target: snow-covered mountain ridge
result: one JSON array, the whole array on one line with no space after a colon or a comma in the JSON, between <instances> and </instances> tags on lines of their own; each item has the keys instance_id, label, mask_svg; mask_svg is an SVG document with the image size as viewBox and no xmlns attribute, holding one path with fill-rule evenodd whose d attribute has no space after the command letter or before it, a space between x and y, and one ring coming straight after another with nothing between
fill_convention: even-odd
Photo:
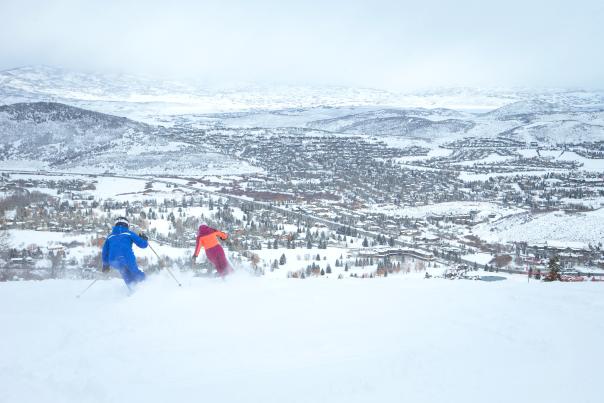
<instances>
[{"instance_id":1,"label":"snow-covered mountain ridge","mask_svg":"<svg viewBox=\"0 0 604 403\"><path fill-rule=\"evenodd\" d=\"M21 103L0 107L0 159L4 166L21 161L38 161L37 166L57 169L82 168L100 171L111 170L117 167L131 171L180 172L185 168L192 169L202 166L206 168L220 161L228 164L229 160L226 156L217 156L203 144L193 145L174 138L167 129L133 121L129 119L87 110L59 103L45 102Z\"/></svg>"},{"instance_id":2,"label":"snow-covered mountain ridge","mask_svg":"<svg viewBox=\"0 0 604 403\"><path fill-rule=\"evenodd\" d=\"M184 113L197 113L326 106L379 106L441 108L487 111L515 102L537 99L570 107L604 106L604 92L592 92L580 90L548 89L549 90L448 88L419 92L400 92L375 89L335 86L269 85L244 85L216 88L196 83L186 83L137 77L127 75L82 73L46 66L27 66L0 72L0 104L29 101L57 101L115 114L121 111L132 112L132 105L137 104L159 114Z\"/></svg>"}]
</instances>

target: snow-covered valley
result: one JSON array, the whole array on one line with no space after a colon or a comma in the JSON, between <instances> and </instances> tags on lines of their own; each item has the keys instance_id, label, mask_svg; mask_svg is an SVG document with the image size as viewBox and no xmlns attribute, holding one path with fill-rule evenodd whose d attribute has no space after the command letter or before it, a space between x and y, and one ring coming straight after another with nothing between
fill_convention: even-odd
<instances>
[{"instance_id":1,"label":"snow-covered valley","mask_svg":"<svg viewBox=\"0 0 604 403\"><path fill-rule=\"evenodd\" d=\"M4 278L30 278L18 271L25 262L39 275L52 265L47 249L65 248L70 276L95 261L90 237L102 237L117 214L127 214L172 248L168 254L176 266L183 265L198 221L206 218L228 231L237 233L237 245L229 245L234 259L256 259L257 268L268 277L281 277L316 269L346 275L341 262L366 275L373 273L389 247L423 251L425 263L455 266L464 255L482 254L485 267L503 257L507 264L499 268L526 272L530 267L543 270L551 253L565 256L564 265L590 273L602 271L600 226L604 199L603 93L596 91L557 90L447 89L405 94L370 89L253 86L218 90L208 87L136 77L74 72L51 67L31 66L0 72L0 141L1 189L10 202L3 209L2 226L9 238L5 243L14 250L3 261L12 271ZM22 195L29 200L26 207L14 202ZM274 270L282 255L287 262ZM402 272L416 266L403 263ZM57 236L57 231L68 231L66 237ZM324 252L320 263L315 252Z\"/></svg>"}]
</instances>

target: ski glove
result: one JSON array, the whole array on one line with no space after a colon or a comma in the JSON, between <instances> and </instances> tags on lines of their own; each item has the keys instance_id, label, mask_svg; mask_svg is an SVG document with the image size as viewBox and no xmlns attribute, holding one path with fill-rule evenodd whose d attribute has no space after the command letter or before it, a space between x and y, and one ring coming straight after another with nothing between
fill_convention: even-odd
<instances>
[{"instance_id":1,"label":"ski glove","mask_svg":"<svg viewBox=\"0 0 604 403\"><path fill-rule=\"evenodd\" d=\"M197 256L193 255L192 258L192 260L195 264Z\"/></svg>"},{"instance_id":2,"label":"ski glove","mask_svg":"<svg viewBox=\"0 0 604 403\"><path fill-rule=\"evenodd\" d=\"M109 272L110 268L110 266L108 265L103 265L102 270L103 273L105 273Z\"/></svg>"},{"instance_id":3,"label":"ski glove","mask_svg":"<svg viewBox=\"0 0 604 403\"><path fill-rule=\"evenodd\" d=\"M149 238L148 237L145 233L142 232L138 234L140 238L144 239L142 240L148 241Z\"/></svg>"}]
</instances>

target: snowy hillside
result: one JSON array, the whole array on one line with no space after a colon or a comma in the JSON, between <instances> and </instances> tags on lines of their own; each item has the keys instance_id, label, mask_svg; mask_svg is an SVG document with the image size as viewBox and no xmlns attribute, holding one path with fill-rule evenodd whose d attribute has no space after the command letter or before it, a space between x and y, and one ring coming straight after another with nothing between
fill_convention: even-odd
<instances>
[{"instance_id":1,"label":"snowy hillside","mask_svg":"<svg viewBox=\"0 0 604 403\"><path fill-rule=\"evenodd\" d=\"M215 402L434 402L499 403L570 402L595 403L600 401L599 370L604 354L598 347L603 328L599 319L604 302L599 284L548 284L509 280L494 283L412 279L287 281L237 277L224 281L182 277L184 285L179 289L166 274L156 276L129 298L121 281L98 281L81 299L74 298L88 283L84 281L57 281L0 283L0 320L6 330L0 349L0 401L7 402L182 402L210 401Z\"/></svg>"},{"instance_id":2,"label":"snowy hillside","mask_svg":"<svg viewBox=\"0 0 604 403\"><path fill-rule=\"evenodd\" d=\"M35 103L23 103L0 107L0 137L4 146L3 159L36 159L47 162L51 165L58 165L74 162L86 158L91 154L96 155L117 148L130 138L134 141L152 137L157 133L151 127L125 119L55 103L39 102Z\"/></svg>"},{"instance_id":3,"label":"snowy hillside","mask_svg":"<svg viewBox=\"0 0 604 403\"><path fill-rule=\"evenodd\" d=\"M512 118L517 118L522 115L529 115L553 113L560 110L569 109L553 103L536 99L525 101L520 101L509 104L485 114L487 116L494 117L501 120L504 120Z\"/></svg>"},{"instance_id":4,"label":"snowy hillside","mask_svg":"<svg viewBox=\"0 0 604 403\"><path fill-rule=\"evenodd\" d=\"M86 152L119 140L127 133L131 134L140 133L139 139L156 134L155 130L149 126L121 118L56 103L38 102L36 103L21 103L4 106L0 106L0 135L3 143L12 149L10 153L14 156L37 156L41 159L57 158L57 149L52 149L45 153L45 148L60 147L68 147Z\"/></svg>"},{"instance_id":5,"label":"snowy hillside","mask_svg":"<svg viewBox=\"0 0 604 403\"><path fill-rule=\"evenodd\" d=\"M389 119L400 119L403 121L411 117L420 118L426 121L429 119L433 121L439 121L454 118L462 118L472 116L472 115L448 109L431 109L417 108L399 109L390 108L386 109L381 109L365 111L361 110L351 110L352 113L341 116L337 116L327 119L316 120L308 123L308 126L331 131L346 131L346 129L366 122L377 121Z\"/></svg>"},{"instance_id":6,"label":"snowy hillside","mask_svg":"<svg viewBox=\"0 0 604 403\"><path fill-rule=\"evenodd\" d=\"M457 119L440 119L433 121L416 115L425 115L427 111L408 110L386 110L347 116L340 118L312 122L308 125L317 128L346 133L375 135L380 136L399 136L432 138L433 137L446 137L454 133L465 132L473 127L474 123ZM436 115L435 111L430 115Z\"/></svg>"},{"instance_id":7,"label":"snowy hillside","mask_svg":"<svg viewBox=\"0 0 604 403\"><path fill-rule=\"evenodd\" d=\"M0 107L0 144L2 148L0 155L4 167L19 166L18 161L36 160L44 164L39 167L104 171L117 171L174 172L181 172L184 167L194 173L195 167L226 166L236 164L225 157L216 155L202 145L193 147L189 144L173 139L166 130L124 118L86 110L58 103L37 102L35 103L19 103Z\"/></svg>"},{"instance_id":8,"label":"snowy hillside","mask_svg":"<svg viewBox=\"0 0 604 403\"><path fill-rule=\"evenodd\" d=\"M559 121L545 121L518 127L506 132L505 135L521 141L530 142L537 142L546 144L567 143L577 143L604 140L604 125L598 125L590 124L574 120L563 120Z\"/></svg>"},{"instance_id":9,"label":"snowy hillside","mask_svg":"<svg viewBox=\"0 0 604 403\"><path fill-rule=\"evenodd\" d=\"M604 239L604 208L591 212L572 214L566 214L562 212L554 212L532 216L527 214L511 216L492 225L486 224L477 226L474 230L475 234L491 242L520 241L536 244L548 242L555 243L573 244L585 248L589 245L596 245Z\"/></svg>"}]
</instances>

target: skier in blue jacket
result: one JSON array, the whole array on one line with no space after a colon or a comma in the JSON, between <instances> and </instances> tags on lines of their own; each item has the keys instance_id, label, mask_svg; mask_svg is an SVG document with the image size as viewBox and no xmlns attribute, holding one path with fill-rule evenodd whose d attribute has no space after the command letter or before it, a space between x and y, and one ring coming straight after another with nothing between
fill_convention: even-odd
<instances>
[{"instance_id":1,"label":"skier in blue jacket","mask_svg":"<svg viewBox=\"0 0 604 403\"><path fill-rule=\"evenodd\" d=\"M131 288L136 284L145 280L145 273L138 268L132 248L132 243L136 244L139 248L146 248L148 245L148 237L144 234L137 234L129 230L129 223L126 217L119 217L116 221L111 233L106 239L103 246L102 253L103 272L106 273L111 268L119 271L127 286Z\"/></svg>"}]
</instances>

